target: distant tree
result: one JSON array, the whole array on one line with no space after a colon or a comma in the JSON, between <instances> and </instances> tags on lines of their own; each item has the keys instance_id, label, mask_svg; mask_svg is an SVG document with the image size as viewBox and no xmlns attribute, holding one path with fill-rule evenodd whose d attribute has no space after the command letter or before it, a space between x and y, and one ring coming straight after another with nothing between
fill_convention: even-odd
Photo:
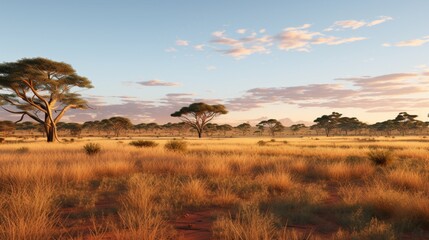
<instances>
[{"instance_id":1,"label":"distant tree","mask_svg":"<svg viewBox=\"0 0 429 240\"><path fill-rule=\"evenodd\" d=\"M388 136L392 135L392 130L393 132L396 128L396 124L394 120L385 120L387 121L379 122L378 122L369 126L370 129L378 131L383 133Z\"/></svg>"},{"instance_id":2,"label":"distant tree","mask_svg":"<svg viewBox=\"0 0 429 240\"><path fill-rule=\"evenodd\" d=\"M96 120L97 121L88 121L83 123L82 126L82 130L91 131L95 131L99 133L97 134L101 134L102 131L105 130L105 126L100 121Z\"/></svg>"},{"instance_id":3,"label":"distant tree","mask_svg":"<svg viewBox=\"0 0 429 240\"><path fill-rule=\"evenodd\" d=\"M137 130L139 134L140 132L141 134L141 130L146 130L146 128L147 124L145 123L139 123L141 124L134 125L133 129Z\"/></svg>"},{"instance_id":4,"label":"distant tree","mask_svg":"<svg viewBox=\"0 0 429 240\"><path fill-rule=\"evenodd\" d=\"M226 133L229 131L233 130L233 127L231 125L227 124L223 124L218 126L218 130L223 132L223 135L226 136Z\"/></svg>"},{"instance_id":5,"label":"distant tree","mask_svg":"<svg viewBox=\"0 0 429 240\"><path fill-rule=\"evenodd\" d=\"M396 129L402 134L400 135L404 136L410 128L411 130L418 120L414 119L418 117L418 115L413 115L409 114L406 112L400 112L394 120L394 121L396 125Z\"/></svg>"},{"instance_id":6,"label":"distant tree","mask_svg":"<svg viewBox=\"0 0 429 240\"><path fill-rule=\"evenodd\" d=\"M0 121L0 132L2 132L6 135L10 134L11 133L15 130L16 126L15 126L14 122L10 121Z\"/></svg>"},{"instance_id":7,"label":"distant tree","mask_svg":"<svg viewBox=\"0 0 429 240\"><path fill-rule=\"evenodd\" d=\"M112 130L113 130L116 137L118 137L122 132L127 130L132 129L133 125L129 119L124 117L119 117L113 117L107 120L110 122L110 124L107 122L105 123L110 125L111 124Z\"/></svg>"},{"instance_id":8,"label":"distant tree","mask_svg":"<svg viewBox=\"0 0 429 240\"><path fill-rule=\"evenodd\" d=\"M58 62L43 58L33 58L29 59L22 59L16 62L8 62L0 64L0 89L9 93L1 93L0 98L3 104L11 105L12 109L3 107L7 112L21 115L21 118L16 122L20 122L26 116L31 118L43 126L47 137L47 142L51 142L58 141L57 130L56 125L68 110L73 109L87 109L87 102L77 93L70 90L75 87L84 88L92 88L91 82L87 78L77 75L75 70L69 64Z\"/></svg>"},{"instance_id":9,"label":"distant tree","mask_svg":"<svg viewBox=\"0 0 429 240\"><path fill-rule=\"evenodd\" d=\"M226 106L220 105L209 105L201 102L199 103L192 103L187 107L183 107L178 111L171 114L172 117L178 117L184 122L197 131L199 139L201 138L205 127L207 123L208 123L216 117L222 114L227 114L228 112L225 107Z\"/></svg>"},{"instance_id":10,"label":"distant tree","mask_svg":"<svg viewBox=\"0 0 429 240\"><path fill-rule=\"evenodd\" d=\"M293 133L294 136L295 134L296 133L300 131L300 130L305 128L307 127L303 124L293 124L295 125L291 125L290 128Z\"/></svg>"},{"instance_id":11,"label":"distant tree","mask_svg":"<svg viewBox=\"0 0 429 240\"><path fill-rule=\"evenodd\" d=\"M273 137L274 137L276 132L280 132L284 130L284 125L283 127L282 123L275 119L268 119L270 120L261 121L261 122L257 124L257 127L267 128L270 132Z\"/></svg>"},{"instance_id":12,"label":"distant tree","mask_svg":"<svg viewBox=\"0 0 429 240\"><path fill-rule=\"evenodd\" d=\"M248 133L250 131L251 127L252 126L248 123L241 123L243 124L239 124L239 125L235 127L240 131L241 131L243 136L245 136L247 132Z\"/></svg>"},{"instance_id":13,"label":"distant tree","mask_svg":"<svg viewBox=\"0 0 429 240\"><path fill-rule=\"evenodd\" d=\"M161 129L161 125L160 127L157 123L152 122L154 123L150 123L146 124L146 131L155 133L156 134L159 132L157 131Z\"/></svg>"},{"instance_id":14,"label":"distant tree","mask_svg":"<svg viewBox=\"0 0 429 240\"><path fill-rule=\"evenodd\" d=\"M61 122L57 124L58 130L62 130L69 131L70 135L75 136L80 136L80 135L82 131L83 127L82 126L84 125L77 123L65 123Z\"/></svg>"},{"instance_id":15,"label":"distant tree","mask_svg":"<svg viewBox=\"0 0 429 240\"><path fill-rule=\"evenodd\" d=\"M341 118L342 114L336 112L332 112L332 114L328 115L324 115L314 120L315 124L316 123L314 127L312 128L317 128L322 129L324 130L327 137L329 137L332 130L338 127L338 126L340 122L340 116Z\"/></svg>"},{"instance_id":16,"label":"distant tree","mask_svg":"<svg viewBox=\"0 0 429 240\"><path fill-rule=\"evenodd\" d=\"M365 124L354 117L350 118L351 117L342 117L339 119L338 128L345 132L346 135L348 135L349 131L356 131L366 126L366 124Z\"/></svg>"},{"instance_id":17,"label":"distant tree","mask_svg":"<svg viewBox=\"0 0 429 240\"><path fill-rule=\"evenodd\" d=\"M219 125L214 123L207 123L204 129L205 132L207 136L211 136L210 137L218 131L218 129Z\"/></svg>"},{"instance_id":18,"label":"distant tree","mask_svg":"<svg viewBox=\"0 0 429 240\"><path fill-rule=\"evenodd\" d=\"M16 126L16 130L19 130L30 131L31 134L33 130L34 131L37 128L36 123L28 121L24 121L26 122L17 123Z\"/></svg>"}]
</instances>

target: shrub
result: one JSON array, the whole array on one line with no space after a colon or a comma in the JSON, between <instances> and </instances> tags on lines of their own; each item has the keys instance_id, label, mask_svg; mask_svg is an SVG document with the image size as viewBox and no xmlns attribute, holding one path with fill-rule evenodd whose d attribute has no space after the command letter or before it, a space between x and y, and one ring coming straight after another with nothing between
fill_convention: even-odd
<instances>
[{"instance_id":1,"label":"shrub","mask_svg":"<svg viewBox=\"0 0 429 240\"><path fill-rule=\"evenodd\" d=\"M168 141L165 145L165 149L169 151L180 152L185 152L187 149L187 143L186 141L178 140L170 140L172 141Z\"/></svg>"},{"instance_id":2,"label":"shrub","mask_svg":"<svg viewBox=\"0 0 429 240\"><path fill-rule=\"evenodd\" d=\"M141 140L134 140L136 141L132 141L128 144L134 146L138 148L147 147L154 147L158 146L158 143L154 142L155 141Z\"/></svg>"},{"instance_id":3,"label":"shrub","mask_svg":"<svg viewBox=\"0 0 429 240\"><path fill-rule=\"evenodd\" d=\"M4 143L5 142L5 138L0 138L0 143Z\"/></svg>"},{"instance_id":4,"label":"shrub","mask_svg":"<svg viewBox=\"0 0 429 240\"><path fill-rule=\"evenodd\" d=\"M392 151L384 149L373 149L368 153L368 157L375 165L379 165L384 166L388 164L393 161L393 156Z\"/></svg>"},{"instance_id":5,"label":"shrub","mask_svg":"<svg viewBox=\"0 0 429 240\"><path fill-rule=\"evenodd\" d=\"M21 147L17 149L16 152L21 153L21 154L28 153L29 152L29 148L27 147Z\"/></svg>"},{"instance_id":6,"label":"shrub","mask_svg":"<svg viewBox=\"0 0 429 240\"><path fill-rule=\"evenodd\" d=\"M101 147L100 144L96 143L88 143L84 145L84 149L87 155L93 155L99 153L101 151Z\"/></svg>"},{"instance_id":7,"label":"shrub","mask_svg":"<svg viewBox=\"0 0 429 240\"><path fill-rule=\"evenodd\" d=\"M272 142L276 142L276 140L274 139L269 140Z\"/></svg>"},{"instance_id":8,"label":"shrub","mask_svg":"<svg viewBox=\"0 0 429 240\"><path fill-rule=\"evenodd\" d=\"M260 146L265 146L267 143L265 141L261 140L256 143Z\"/></svg>"}]
</instances>

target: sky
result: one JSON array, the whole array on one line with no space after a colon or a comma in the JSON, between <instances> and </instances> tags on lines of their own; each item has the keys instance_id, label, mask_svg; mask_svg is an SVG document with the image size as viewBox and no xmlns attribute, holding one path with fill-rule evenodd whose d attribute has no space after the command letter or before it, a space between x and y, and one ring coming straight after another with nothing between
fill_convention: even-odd
<instances>
[{"instance_id":1,"label":"sky","mask_svg":"<svg viewBox=\"0 0 429 240\"><path fill-rule=\"evenodd\" d=\"M161 123L178 121L169 115L184 106L197 102L224 104L230 112L219 118L218 122L234 124L245 122L254 123L267 118L282 119L291 123L302 121L310 123L319 116L336 112L370 123L394 118L402 111L419 115L420 120L427 121L429 102L429 14L429 0L379 0L347 1L341 0L283 1L229 1L225 0L213 1L186 0L180 1L115 1L103 0L81 1L18 1L0 1L0 62L12 62L23 58L42 57L71 64L79 75L88 77L94 85L93 89L85 90L75 89L89 101L91 109L83 111L70 111L63 119L69 121L80 122L126 115L134 123L155 121ZM0 110L1 118L20 118L9 116L7 112Z\"/></svg>"}]
</instances>

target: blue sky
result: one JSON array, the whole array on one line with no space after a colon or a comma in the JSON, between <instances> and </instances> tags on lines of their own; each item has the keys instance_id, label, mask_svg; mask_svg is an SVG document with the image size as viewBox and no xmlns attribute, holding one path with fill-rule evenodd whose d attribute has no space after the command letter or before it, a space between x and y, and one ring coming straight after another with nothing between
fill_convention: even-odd
<instances>
[{"instance_id":1,"label":"blue sky","mask_svg":"<svg viewBox=\"0 0 429 240\"><path fill-rule=\"evenodd\" d=\"M231 110L218 121L234 123L270 118L311 121L321 115L336 111L370 123L395 117L398 112L405 111L419 115L425 121L428 110L429 56L428 1L369 1L139 1L3 1L0 5L1 13L0 62L10 62L26 57L44 57L69 63L82 75L92 80L95 88L81 93L92 102L94 109L83 112L70 112L65 120L82 121L120 115L128 116L135 122L157 121L162 123L175 120L168 115L182 106L198 101L224 104Z\"/></svg>"}]
</instances>

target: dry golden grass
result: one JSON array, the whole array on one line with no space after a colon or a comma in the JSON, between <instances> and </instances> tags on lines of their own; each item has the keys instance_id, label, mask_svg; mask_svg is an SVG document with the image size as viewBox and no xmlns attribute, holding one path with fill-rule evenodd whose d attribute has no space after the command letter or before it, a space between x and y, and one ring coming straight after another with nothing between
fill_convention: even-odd
<instances>
[{"instance_id":1,"label":"dry golden grass","mask_svg":"<svg viewBox=\"0 0 429 240\"><path fill-rule=\"evenodd\" d=\"M214 208L232 212L226 217L219 217L214 224L214 234L219 239L241 239L258 236L262 239L301 239L307 235L285 226L313 226L312 239L330 239L398 239L405 233L412 236L429 228L429 149L418 137L376 138L369 140L354 138L320 138L299 138L279 139L274 142L264 139L267 144L261 147L256 143L262 139L248 138L210 139L186 139L188 147L186 152L169 151L163 147L170 139L148 139L160 144L152 148L136 148L128 144L131 140L80 139L71 144L49 144L38 142L0 144L0 239L48 239L53 238L84 239L89 236L96 240L105 237L115 239L174 239L177 233L170 222L185 209ZM368 158L368 152L374 149L390 150L394 156L393 161L387 166L375 166ZM93 155L86 155L83 146L90 142L100 143L101 152Z\"/></svg>"}]
</instances>

